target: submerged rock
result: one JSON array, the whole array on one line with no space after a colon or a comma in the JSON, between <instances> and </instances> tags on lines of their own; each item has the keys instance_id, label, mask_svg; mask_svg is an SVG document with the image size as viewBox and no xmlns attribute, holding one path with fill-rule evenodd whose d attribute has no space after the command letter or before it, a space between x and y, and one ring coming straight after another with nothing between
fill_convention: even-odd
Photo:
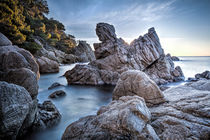
<instances>
[{"instance_id":1,"label":"submerged rock","mask_svg":"<svg viewBox=\"0 0 210 140\"><path fill-rule=\"evenodd\" d=\"M59 90L57 91L56 91L49 95L49 98L57 98L63 96L67 95L66 94L63 90Z\"/></svg>"},{"instance_id":2,"label":"submerged rock","mask_svg":"<svg viewBox=\"0 0 210 140\"><path fill-rule=\"evenodd\" d=\"M95 53L96 59L88 64L88 66L81 65L77 67L77 66L71 70L67 72L72 74L65 74L67 81L68 79L68 84L91 84L95 85L106 84L111 84L115 85L118 79L120 74L128 70L139 70L143 71L148 74L150 78L158 84L162 84L184 79L180 68L179 70L175 69L172 60L168 59L165 55L160 43L157 35L154 28L150 28L147 34L136 39L129 45L124 42L121 38L117 38L115 31L114 26L106 23L98 23L96 29L96 33L101 43L94 43ZM93 79L98 79L94 82L92 82ZM79 77L81 78L75 78L75 76ZM90 76L90 79L86 78Z\"/></svg>"},{"instance_id":3,"label":"submerged rock","mask_svg":"<svg viewBox=\"0 0 210 140\"><path fill-rule=\"evenodd\" d=\"M143 140L150 139L157 140L159 139L152 127L151 128L150 121L151 115L148 108L146 106L143 98L136 96L126 96L119 98L119 100L112 101L109 105L101 107L98 111L96 115L84 117L73 123L68 126L65 131L62 137L62 140L66 140L71 139L75 140L82 139L88 140L95 139L99 140L110 139L124 139L122 140L139 139Z\"/></svg>"},{"instance_id":4,"label":"submerged rock","mask_svg":"<svg viewBox=\"0 0 210 140\"><path fill-rule=\"evenodd\" d=\"M210 101L210 91L203 91L204 89L200 87L205 83L195 82L197 86L193 85L187 85L175 87L164 91L165 98L169 102L150 108L152 115L152 126L155 130L159 137L164 140L173 139L185 140L186 139L201 139L206 140L210 139ZM208 83L210 83L206 81Z\"/></svg>"},{"instance_id":5,"label":"submerged rock","mask_svg":"<svg viewBox=\"0 0 210 140\"><path fill-rule=\"evenodd\" d=\"M1 82L0 80L0 139L15 139L25 134L28 129L30 128L34 121L37 109L37 101L32 99L30 95L26 89L20 86L12 84L10 84L6 82Z\"/></svg>"},{"instance_id":6,"label":"submerged rock","mask_svg":"<svg viewBox=\"0 0 210 140\"><path fill-rule=\"evenodd\" d=\"M112 95L113 100L116 100L123 96L132 96L136 95L141 97L144 98L145 101L148 107L149 106L156 105L165 102L164 96L159 88L154 81L151 80L145 73L138 70L129 70L123 73L122 73L119 79L113 92L113 97Z\"/></svg>"},{"instance_id":7,"label":"submerged rock","mask_svg":"<svg viewBox=\"0 0 210 140\"><path fill-rule=\"evenodd\" d=\"M43 56L39 58L37 58L37 62L39 65L39 69L40 73L54 73L59 72L59 64L55 61L49 59Z\"/></svg>"},{"instance_id":8,"label":"submerged rock","mask_svg":"<svg viewBox=\"0 0 210 140\"><path fill-rule=\"evenodd\" d=\"M57 82L53 83L48 89L52 89L60 86L64 86L63 85Z\"/></svg>"}]
</instances>

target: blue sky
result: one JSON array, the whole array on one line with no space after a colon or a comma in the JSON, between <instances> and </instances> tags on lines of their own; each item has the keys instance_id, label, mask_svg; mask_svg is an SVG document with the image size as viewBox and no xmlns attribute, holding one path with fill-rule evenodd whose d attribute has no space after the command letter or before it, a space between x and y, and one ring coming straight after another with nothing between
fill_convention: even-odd
<instances>
[{"instance_id":1,"label":"blue sky","mask_svg":"<svg viewBox=\"0 0 210 140\"><path fill-rule=\"evenodd\" d=\"M48 17L52 17L62 22L66 27L66 32L74 35L77 39L86 40L91 44L94 42L98 42L95 31L95 27L98 22L106 22L114 25L115 27L117 36L122 38L129 42L141 35L145 34L150 27L155 27L156 30L160 38L161 43L166 53L170 52L172 55L183 56L210 56L210 0L48 0L48 3L50 11Z\"/></svg>"}]
</instances>

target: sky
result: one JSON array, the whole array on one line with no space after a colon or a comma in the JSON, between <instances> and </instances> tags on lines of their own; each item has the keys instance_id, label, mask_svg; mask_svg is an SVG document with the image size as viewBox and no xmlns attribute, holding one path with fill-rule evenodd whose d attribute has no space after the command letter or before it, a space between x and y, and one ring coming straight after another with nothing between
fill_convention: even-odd
<instances>
[{"instance_id":1,"label":"sky","mask_svg":"<svg viewBox=\"0 0 210 140\"><path fill-rule=\"evenodd\" d=\"M117 37L121 37L128 43L146 33L150 27L154 27L160 39L162 46L166 53L170 53L176 56L210 56L210 0L47 0L50 12L48 16L60 21L66 26L66 32L75 36L77 40L85 40L92 45L95 42L99 42L95 32L96 23L105 22L114 25L116 31Z\"/></svg>"}]
</instances>

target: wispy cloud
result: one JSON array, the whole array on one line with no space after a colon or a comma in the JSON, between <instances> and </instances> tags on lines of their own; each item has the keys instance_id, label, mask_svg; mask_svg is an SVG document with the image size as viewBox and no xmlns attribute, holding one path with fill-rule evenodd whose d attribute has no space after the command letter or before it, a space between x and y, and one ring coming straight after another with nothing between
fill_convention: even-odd
<instances>
[{"instance_id":1,"label":"wispy cloud","mask_svg":"<svg viewBox=\"0 0 210 140\"><path fill-rule=\"evenodd\" d=\"M121 26L124 30L124 31L129 33L129 35L132 34L132 30L136 30L130 28L134 28L137 26L141 26L142 24L146 25L149 23L155 22L162 19L170 16L173 9L173 5L176 0L164 1L154 0L156 1L146 1L134 0L133 2L125 1L124 2L119 1L115 1L115 5L107 6L107 2L108 3L114 2L107 0L97 0L90 2L86 3L86 7L84 4L79 9L81 9L77 11L69 9L64 9L65 11L60 10L56 9L59 17L63 17L63 19L59 19L67 26L67 32L73 34L78 38L92 38L96 37L95 32L95 25L99 22L107 22L113 24L117 27L117 26ZM79 6L76 2L75 6ZM74 5L71 5L73 9ZM128 39L131 36L127 36ZM67 5L67 3L64 4ZM62 15L64 16L59 16Z\"/></svg>"}]
</instances>

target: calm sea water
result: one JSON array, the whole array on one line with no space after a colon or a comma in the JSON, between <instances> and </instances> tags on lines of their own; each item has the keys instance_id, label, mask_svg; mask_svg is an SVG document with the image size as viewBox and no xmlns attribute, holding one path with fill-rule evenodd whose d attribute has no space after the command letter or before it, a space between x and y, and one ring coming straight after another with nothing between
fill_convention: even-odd
<instances>
[{"instance_id":1,"label":"calm sea water","mask_svg":"<svg viewBox=\"0 0 210 140\"><path fill-rule=\"evenodd\" d=\"M61 139L63 133L68 125L73 122L84 116L96 114L97 110L103 105L107 104L111 101L113 86L89 86L67 85L66 77L61 77L65 72L75 66L76 65L60 66L60 72L56 74L49 74L41 75L39 82L39 91L38 98L40 103L46 100L49 100L48 97L53 91L60 90L64 90L67 94L66 96L58 99L52 99L52 101L56 106L60 112L62 116L60 123L56 126L52 128L45 130L41 132L35 133L26 138L28 139L39 140L47 140L45 139L57 140ZM195 74L203 72L205 70L210 70L210 57L178 57L182 60L175 62L175 65L179 65L182 69L186 78L190 77L194 77ZM66 86L56 88L48 91L48 87L54 82L58 82ZM175 83L170 86L175 86L181 83Z\"/></svg>"},{"instance_id":2,"label":"calm sea water","mask_svg":"<svg viewBox=\"0 0 210 140\"><path fill-rule=\"evenodd\" d=\"M46 130L32 134L25 139L36 140L48 140L46 139L55 140L60 140L65 129L68 125L77 120L81 117L85 117L84 116L96 114L97 111L101 106L106 105L110 102L111 102L113 86L87 86L71 85L67 85L67 83L66 78L61 76L67 71L75 66L75 64L72 65L60 66L60 72L56 74L47 74L41 75L39 82L39 92L38 97L37 97L40 103L41 103L46 100L50 100L55 104L62 116L60 123L56 126ZM58 99L49 99L48 96L53 92L57 90L62 90L66 92L66 96L62 97ZM64 85L64 86L52 89L53 90L48 90L49 86L55 82L58 82Z\"/></svg>"},{"instance_id":3,"label":"calm sea water","mask_svg":"<svg viewBox=\"0 0 210 140\"><path fill-rule=\"evenodd\" d=\"M195 75L195 74L204 72L205 70L209 70L210 72L210 56L198 56L200 57L187 56L183 57L185 56L181 57L178 57L182 60L180 61L176 61L174 62L176 66L179 65L182 69L186 80L190 77L194 77Z\"/></svg>"}]
</instances>

